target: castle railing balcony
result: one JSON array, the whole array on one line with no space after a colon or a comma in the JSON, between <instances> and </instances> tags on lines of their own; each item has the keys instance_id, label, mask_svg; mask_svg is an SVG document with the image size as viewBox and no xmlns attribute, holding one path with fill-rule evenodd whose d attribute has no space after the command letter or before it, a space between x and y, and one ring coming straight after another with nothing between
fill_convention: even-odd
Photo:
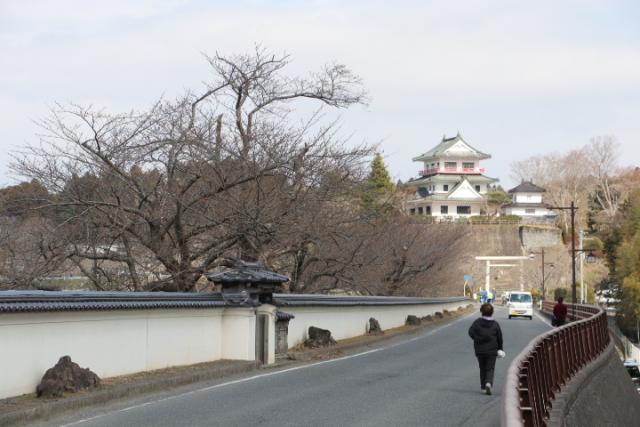
<instances>
[{"instance_id":1,"label":"castle railing balcony","mask_svg":"<svg viewBox=\"0 0 640 427\"><path fill-rule=\"evenodd\" d=\"M428 176L440 173L449 174L485 174L485 168L474 168L452 167L433 167L435 168L430 168L419 171L419 175L424 176Z\"/></svg>"}]
</instances>

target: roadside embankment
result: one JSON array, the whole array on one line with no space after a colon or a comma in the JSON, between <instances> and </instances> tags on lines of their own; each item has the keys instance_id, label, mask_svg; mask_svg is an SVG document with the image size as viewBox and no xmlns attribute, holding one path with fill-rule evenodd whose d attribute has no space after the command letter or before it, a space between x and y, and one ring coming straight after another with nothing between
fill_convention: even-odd
<instances>
[{"instance_id":1,"label":"roadside embankment","mask_svg":"<svg viewBox=\"0 0 640 427\"><path fill-rule=\"evenodd\" d=\"M574 427L589 426L610 427L637 426L640 419L640 396L616 353L612 342L602 354L594 361L582 369L578 373L556 397L550 416L549 426L560 427Z\"/></svg>"},{"instance_id":2,"label":"roadside embankment","mask_svg":"<svg viewBox=\"0 0 640 427\"><path fill-rule=\"evenodd\" d=\"M637 391L615 349L615 341L613 338L606 349L594 360L582 368L555 397L553 408L550 414L549 427L556 427L609 426L614 427L637 426L640 419L640 396ZM551 314L544 310L539 313L550 320Z\"/></svg>"}]
</instances>

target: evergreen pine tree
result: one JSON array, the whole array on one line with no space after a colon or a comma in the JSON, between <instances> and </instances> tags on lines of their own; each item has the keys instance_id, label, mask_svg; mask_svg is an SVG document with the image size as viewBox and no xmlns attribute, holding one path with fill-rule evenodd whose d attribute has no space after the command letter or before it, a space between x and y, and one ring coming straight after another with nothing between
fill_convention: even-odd
<instances>
[{"instance_id":1,"label":"evergreen pine tree","mask_svg":"<svg viewBox=\"0 0 640 427\"><path fill-rule=\"evenodd\" d=\"M385 165L380 153L376 153L371 165L371 170L368 177L367 182L368 189L382 195L393 190L394 186L389 173Z\"/></svg>"},{"instance_id":2,"label":"evergreen pine tree","mask_svg":"<svg viewBox=\"0 0 640 427\"><path fill-rule=\"evenodd\" d=\"M394 185L380 153L377 152L371 164L371 169L364 186L362 197L362 204L364 209L371 214L377 215L390 213L393 209L391 201L392 193L394 189Z\"/></svg>"}]
</instances>

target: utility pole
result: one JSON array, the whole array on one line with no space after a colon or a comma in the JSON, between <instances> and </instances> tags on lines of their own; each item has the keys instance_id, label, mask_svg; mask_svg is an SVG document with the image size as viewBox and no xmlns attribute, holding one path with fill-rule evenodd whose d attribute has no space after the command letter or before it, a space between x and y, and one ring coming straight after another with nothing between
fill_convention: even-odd
<instances>
[{"instance_id":1,"label":"utility pole","mask_svg":"<svg viewBox=\"0 0 640 427\"><path fill-rule=\"evenodd\" d=\"M575 256L576 252L575 243L575 209L574 201L572 201L570 206L571 222L571 232L572 262L572 309L573 313L572 314L573 320L575 320L575 305L577 301L576 288L576 263Z\"/></svg>"},{"instance_id":2,"label":"utility pole","mask_svg":"<svg viewBox=\"0 0 640 427\"><path fill-rule=\"evenodd\" d=\"M584 235L581 229L579 233L580 243L580 274L581 296L581 304L585 304L587 300L586 299L586 288L584 282L584 276L583 272L584 268L584 258L583 239Z\"/></svg>"},{"instance_id":3,"label":"utility pole","mask_svg":"<svg viewBox=\"0 0 640 427\"><path fill-rule=\"evenodd\" d=\"M545 299L545 260L544 262L545 253L544 248L541 248L542 270L542 292L541 299L543 303Z\"/></svg>"},{"instance_id":4,"label":"utility pole","mask_svg":"<svg viewBox=\"0 0 640 427\"><path fill-rule=\"evenodd\" d=\"M491 267L491 263L490 260L487 260L486 262L485 281L485 291L489 293L490 287Z\"/></svg>"},{"instance_id":5,"label":"utility pole","mask_svg":"<svg viewBox=\"0 0 640 427\"><path fill-rule=\"evenodd\" d=\"M575 214L577 209L578 209L575 205L574 201L572 201L569 207L564 206L556 207L550 207L550 209L557 210L570 210L570 223L571 239L571 243L572 277L572 321L575 321L575 304L577 303L576 280L576 253L579 251L576 249L575 228Z\"/></svg>"}]
</instances>

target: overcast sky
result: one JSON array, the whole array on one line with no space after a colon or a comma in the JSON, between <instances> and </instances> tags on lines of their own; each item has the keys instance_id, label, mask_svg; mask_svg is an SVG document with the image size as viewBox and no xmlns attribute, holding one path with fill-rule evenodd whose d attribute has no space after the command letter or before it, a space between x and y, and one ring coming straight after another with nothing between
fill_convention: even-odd
<instances>
[{"instance_id":1,"label":"overcast sky","mask_svg":"<svg viewBox=\"0 0 640 427\"><path fill-rule=\"evenodd\" d=\"M637 165L640 154L640 1L543 0L533 1L320 1L58 0L54 1L0 0L0 185L14 182L8 173L9 151L38 140L33 119L42 118L55 101L100 105L115 111L146 107L160 96L175 97L187 89L200 89L210 73L201 53L242 53L250 51L256 42L293 56L295 71L312 70L327 62L342 62L362 77L371 97L371 104L342 113L343 130L358 141L379 142L393 177L405 180L416 175L421 166L410 159L438 143L444 134L450 136L459 131L470 144L494 157L486 162L487 174L510 186L509 163L532 155L571 149L586 144L591 136L609 134L617 136L625 164Z\"/></svg>"}]
</instances>

